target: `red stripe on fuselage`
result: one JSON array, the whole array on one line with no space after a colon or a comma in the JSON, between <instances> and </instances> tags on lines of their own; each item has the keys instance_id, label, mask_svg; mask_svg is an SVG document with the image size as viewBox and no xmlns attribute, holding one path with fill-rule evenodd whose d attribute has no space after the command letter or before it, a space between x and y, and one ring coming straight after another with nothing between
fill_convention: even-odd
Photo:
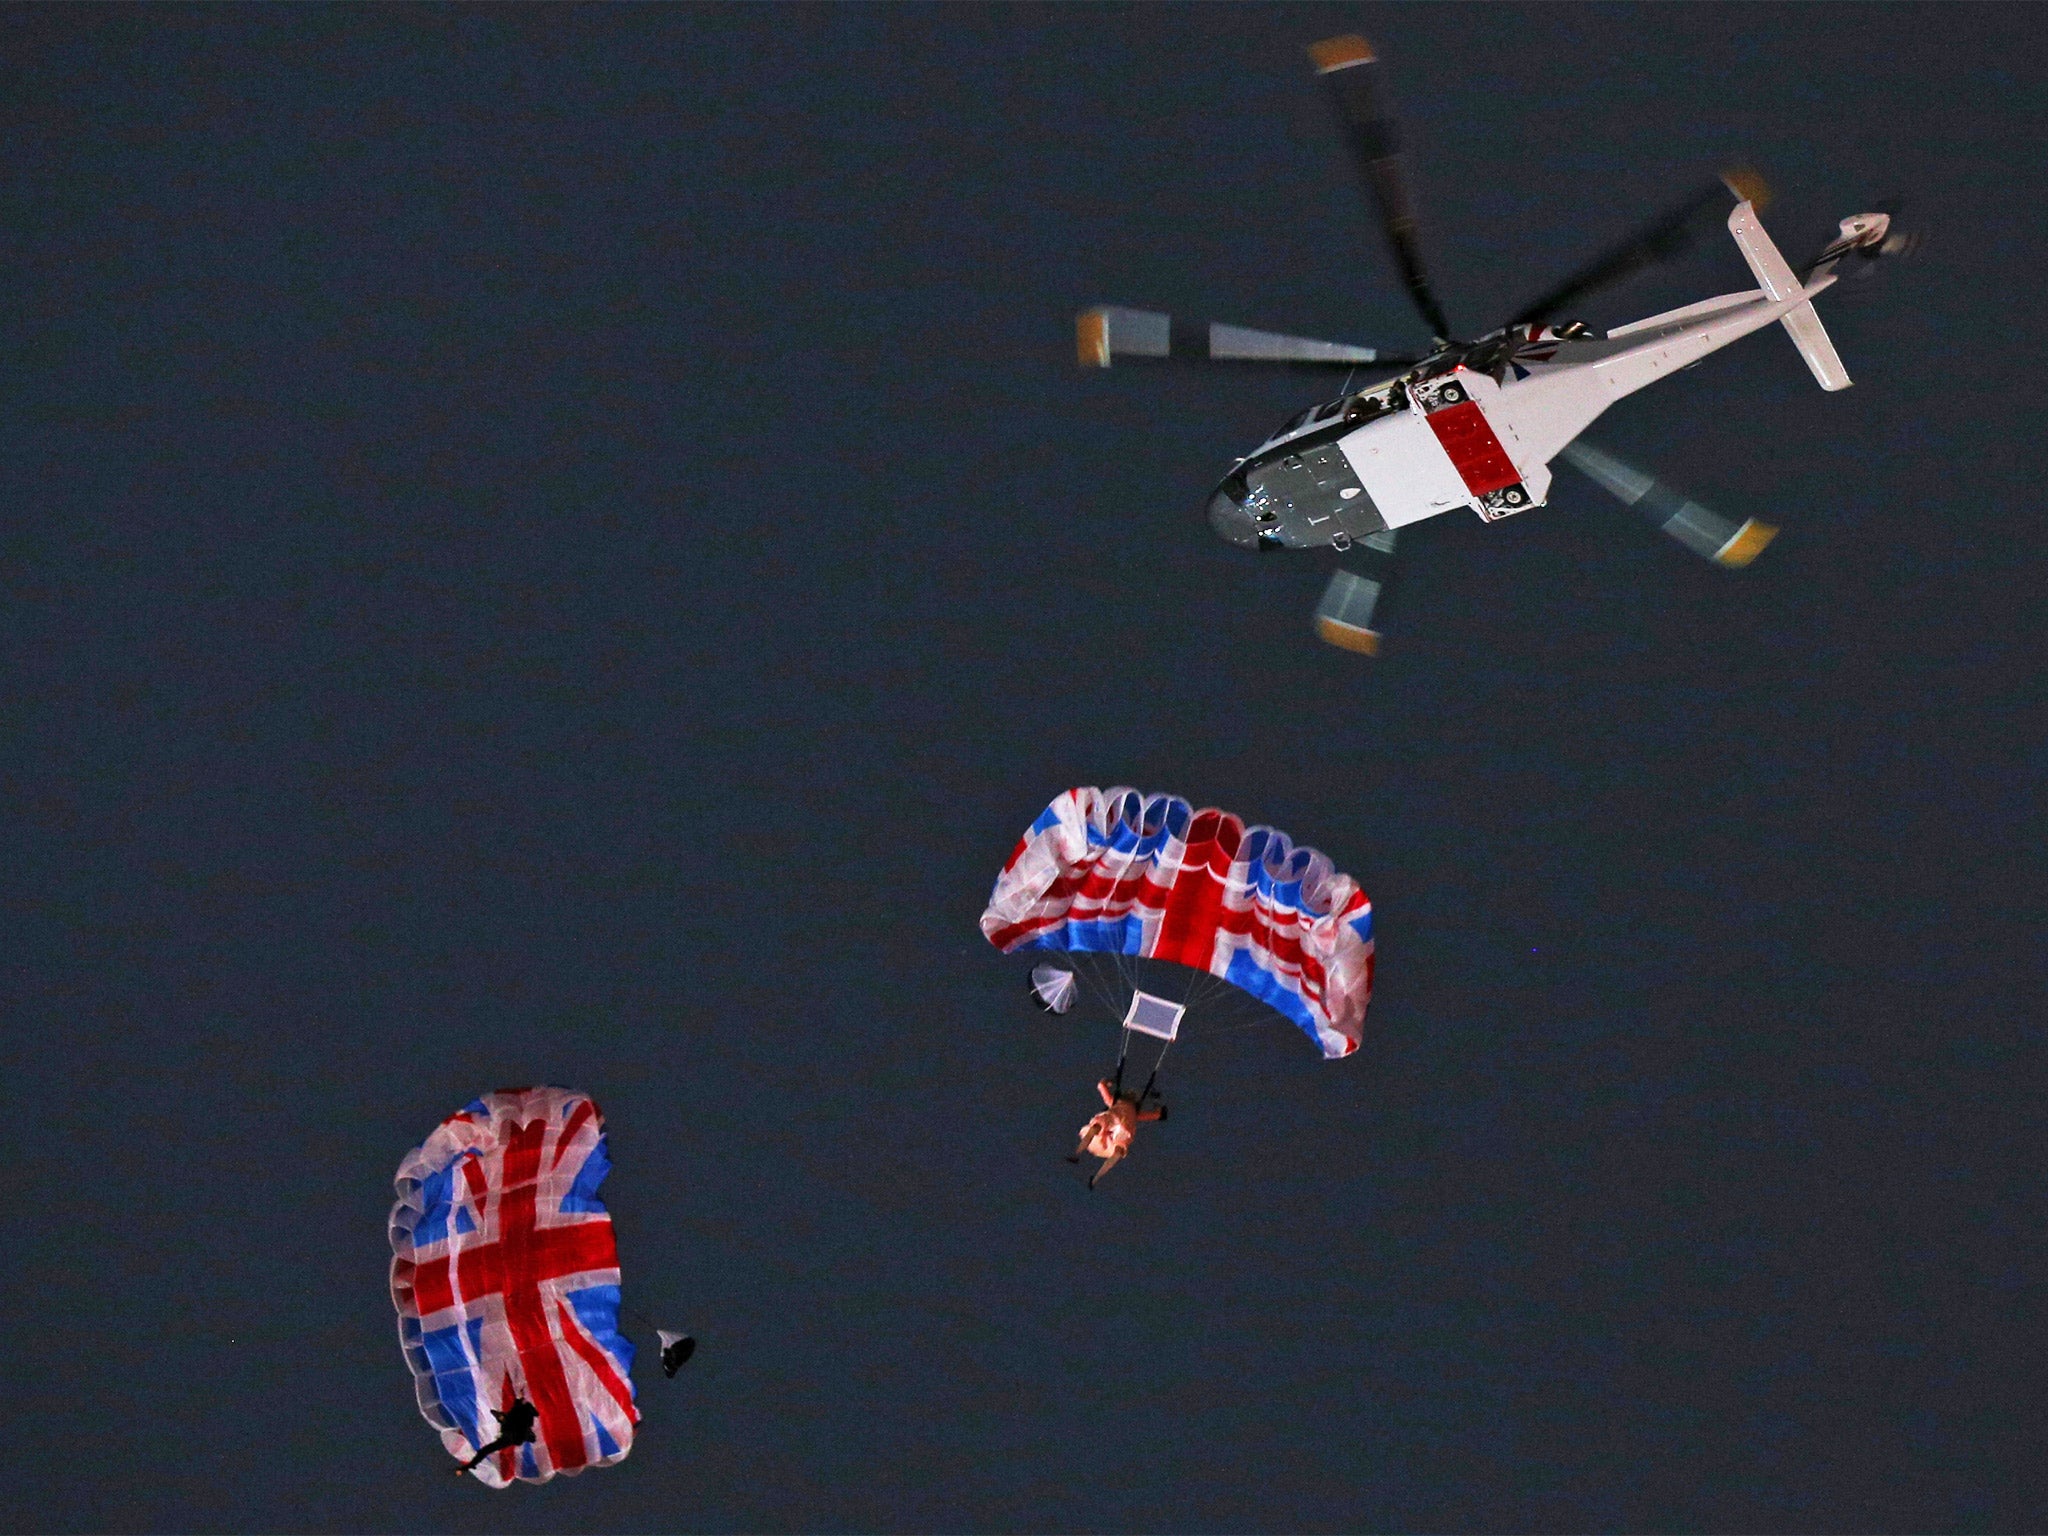
<instances>
[{"instance_id":1,"label":"red stripe on fuselage","mask_svg":"<svg viewBox=\"0 0 2048 1536\"><path fill-rule=\"evenodd\" d=\"M1514 484L1522 478L1476 402L1468 401L1432 412L1425 418L1472 495L1479 495Z\"/></svg>"}]
</instances>

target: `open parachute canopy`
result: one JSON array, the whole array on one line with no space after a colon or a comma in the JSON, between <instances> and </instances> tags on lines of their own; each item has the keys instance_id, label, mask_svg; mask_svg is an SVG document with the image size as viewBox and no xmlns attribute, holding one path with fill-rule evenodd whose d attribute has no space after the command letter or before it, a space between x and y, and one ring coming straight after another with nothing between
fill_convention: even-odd
<instances>
[{"instance_id":1,"label":"open parachute canopy","mask_svg":"<svg viewBox=\"0 0 2048 1536\"><path fill-rule=\"evenodd\" d=\"M461 1462L497 1437L499 1420L516 1401L530 1402L539 1414L533 1442L495 1453L473 1469L475 1478L497 1488L515 1478L535 1482L622 1460L631 1447L638 1417L630 1375L635 1349L619 1332L620 1274L612 1223L598 1192L609 1169L602 1115L591 1098L564 1088L542 1087L488 1093L446 1120L400 1164L390 1221L391 1285L401 1342L422 1413Z\"/></svg>"},{"instance_id":2,"label":"open parachute canopy","mask_svg":"<svg viewBox=\"0 0 2048 1536\"><path fill-rule=\"evenodd\" d=\"M1036 949L1108 954L1169 962L1223 979L1296 1023L1332 1059L1350 1054L1360 1044L1374 974L1371 903L1354 878L1336 871L1327 857L1268 826L1247 827L1234 815L1168 795L1092 788L1074 788L1056 798L1022 836L998 878L980 925L987 939L1005 953ZM1137 991L1131 1000L1134 1014L1159 1001ZM1033 990L1045 1001L1047 988L1035 970Z\"/></svg>"}]
</instances>

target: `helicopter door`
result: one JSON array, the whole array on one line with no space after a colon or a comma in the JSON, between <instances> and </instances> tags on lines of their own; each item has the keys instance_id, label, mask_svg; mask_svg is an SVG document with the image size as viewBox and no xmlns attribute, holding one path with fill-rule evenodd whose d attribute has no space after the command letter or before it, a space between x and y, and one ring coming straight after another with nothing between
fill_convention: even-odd
<instances>
[{"instance_id":1,"label":"helicopter door","mask_svg":"<svg viewBox=\"0 0 2048 1536\"><path fill-rule=\"evenodd\" d=\"M1483 520L1494 521L1544 502L1550 476L1541 464L1527 474L1516 464L1483 408L1487 404L1499 405L1500 387L1490 378L1460 369L1451 375L1414 386L1411 395L1437 441L1462 480L1473 507Z\"/></svg>"}]
</instances>

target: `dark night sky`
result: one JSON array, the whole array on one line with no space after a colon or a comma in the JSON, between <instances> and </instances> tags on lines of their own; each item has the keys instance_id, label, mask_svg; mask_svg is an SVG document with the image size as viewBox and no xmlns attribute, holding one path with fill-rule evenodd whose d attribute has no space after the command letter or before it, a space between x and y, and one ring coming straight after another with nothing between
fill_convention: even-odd
<instances>
[{"instance_id":1,"label":"dark night sky","mask_svg":"<svg viewBox=\"0 0 2048 1536\"><path fill-rule=\"evenodd\" d=\"M2041 468L2044 12L1982 9L7 9L0 601L6 1066L16 1099L5 1259L9 1530L2038 1529L2043 1525ZM1767 217L1791 254L1882 194L1904 191L1927 249L1821 309L1858 387L1825 396L1775 329L1617 407L1594 435L1712 503L1787 530L1746 574L1695 561L1561 467L1551 508L1492 527L1449 518L1415 564L1393 653L1371 664L1315 643L1316 560L1242 555L1209 537L1199 506L1221 469L1327 383L1072 368L1071 314L1104 299L1396 347L1419 342L1299 49L1355 27L1388 59L1435 271L1454 320L1477 331L1706 171L1753 159L1781 194ZM1034 812L1074 782L1170 789L1285 827L1358 874L1378 905L1381 969L1367 1050L1331 1066L1285 1026L1189 1040L1172 1083L1175 1114L1094 1197L1061 1161L1115 1040L1097 1019L1043 1020L974 925L995 869ZM503 1495L460 1484L414 1407L386 1295L389 1178L406 1149L479 1089L546 1080L589 1090L608 1112L627 1298L704 1339L683 1380L641 1371L642 1436L620 1467ZM1721 237L1685 264L1587 308L1599 325L1750 282Z\"/></svg>"}]
</instances>

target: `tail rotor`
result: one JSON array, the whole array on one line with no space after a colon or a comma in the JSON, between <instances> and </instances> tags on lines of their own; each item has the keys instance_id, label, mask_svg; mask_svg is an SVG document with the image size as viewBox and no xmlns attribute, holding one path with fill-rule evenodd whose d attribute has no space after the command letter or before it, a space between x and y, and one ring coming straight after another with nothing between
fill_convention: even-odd
<instances>
[{"instance_id":1,"label":"tail rotor","mask_svg":"<svg viewBox=\"0 0 2048 1536\"><path fill-rule=\"evenodd\" d=\"M1840 278L1860 279L1869 276L1879 260L1913 254L1922 246L1923 232L1901 226L1899 216L1904 205L1902 198L1890 197L1877 202L1871 211L1841 219L1836 235L1801 267L1801 282L1810 282L1815 276L1833 273Z\"/></svg>"}]
</instances>

